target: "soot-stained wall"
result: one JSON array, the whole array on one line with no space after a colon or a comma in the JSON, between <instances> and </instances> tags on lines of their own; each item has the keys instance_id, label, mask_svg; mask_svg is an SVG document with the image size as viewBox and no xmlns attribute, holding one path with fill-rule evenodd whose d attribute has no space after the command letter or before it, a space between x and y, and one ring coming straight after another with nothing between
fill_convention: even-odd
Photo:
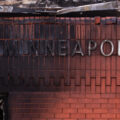
<instances>
[{"instance_id":1,"label":"soot-stained wall","mask_svg":"<svg viewBox=\"0 0 120 120\"><path fill-rule=\"evenodd\" d=\"M13 18L0 18L0 43L4 43L0 47L0 91L8 93L8 119L13 120L81 120L120 120L120 59L118 55L118 40L120 40L120 17L96 17L92 18L86 17L77 18L45 17L15 17ZM74 56L66 55L66 50L71 51L71 48L65 49L67 45L64 43L62 43L62 56L56 54L52 56L50 49L53 44L47 44L47 55L44 54L45 50L41 48L40 43L37 50L35 46L35 41L52 41L66 40L72 43L72 41L79 41L81 44L81 48L84 54L84 56L81 55L79 46L77 46L76 54ZM100 49L101 42L105 40L110 40L114 45L114 51L111 56L106 57L101 54ZM97 45L96 49L91 49L91 56L88 55L88 45L90 40L96 41ZM109 43L104 44L104 51L107 55L111 50L111 47ZM27 47L26 41L30 40L32 41L32 47ZM21 53L23 50L23 53L19 55L11 54L17 50ZM18 49L20 45L22 40L24 47ZM17 41L17 47L15 47L12 41ZM8 54L3 54L5 50ZM94 47L94 44L91 44L91 47ZM76 48L76 45L73 45L73 48ZM30 53L35 50L34 54ZM42 51L40 55L39 51ZM16 49L12 49L13 47Z\"/></svg>"}]
</instances>

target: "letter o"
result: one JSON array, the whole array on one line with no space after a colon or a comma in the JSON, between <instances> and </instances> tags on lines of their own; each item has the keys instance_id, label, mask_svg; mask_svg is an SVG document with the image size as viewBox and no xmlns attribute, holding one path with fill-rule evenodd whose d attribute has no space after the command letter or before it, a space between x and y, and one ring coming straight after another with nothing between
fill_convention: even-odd
<instances>
[{"instance_id":1,"label":"letter o","mask_svg":"<svg viewBox=\"0 0 120 120\"><path fill-rule=\"evenodd\" d=\"M101 44L100 49L102 55L105 56L111 56L113 54L114 50L114 46L112 41L108 40L104 40ZM111 50L109 54L105 54L103 48L103 47L105 43L109 43L111 46Z\"/></svg>"}]
</instances>

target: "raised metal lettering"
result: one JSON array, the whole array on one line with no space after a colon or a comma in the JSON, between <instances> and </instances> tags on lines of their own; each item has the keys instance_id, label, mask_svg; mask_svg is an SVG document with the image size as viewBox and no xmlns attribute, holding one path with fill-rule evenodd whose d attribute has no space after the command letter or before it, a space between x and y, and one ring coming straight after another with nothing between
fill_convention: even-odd
<instances>
[{"instance_id":1,"label":"raised metal lettering","mask_svg":"<svg viewBox=\"0 0 120 120\"><path fill-rule=\"evenodd\" d=\"M120 56L120 40L118 40L118 56Z\"/></svg>"},{"instance_id":2,"label":"raised metal lettering","mask_svg":"<svg viewBox=\"0 0 120 120\"><path fill-rule=\"evenodd\" d=\"M28 53L28 42L29 41L25 40L23 42L23 53L24 55L28 55L29 51Z\"/></svg>"},{"instance_id":3,"label":"raised metal lettering","mask_svg":"<svg viewBox=\"0 0 120 120\"><path fill-rule=\"evenodd\" d=\"M50 52L53 57L55 54L54 50L55 46L53 40L46 40L45 43L45 56L48 56L48 52Z\"/></svg>"},{"instance_id":4,"label":"raised metal lettering","mask_svg":"<svg viewBox=\"0 0 120 120\"><path fill-rule=\"evenodd\" d=\"M79 55L84 56L84 54L82 50L82 48L80 43L81 42L77 40L75 46L73 50L72 56L74 56L76 54L81 54Z\"/></svg>"},{"instance_id":5,"label":"raised metal lettering","mask_svg":"<svg viewBox=\"0 0 120 120\"><path fill-rule=\"evenodd\" d=\"M0 56L3 56L3 52L4 40L0 40Z\"/></svg>"},{"instance_id":6,"label":"raised metal lettering","mask_svg":"<svg viewBox=\"0 0 120 120\"><path fill-rule=\"evenodd\" d=\"M67 52L67 46L66 48L67 42L66 40L59 40L59 49L58 47L59 51L58 49L59 53L59 56L66 56L67 55L66 50Z\"/></svg>"},{"instance_id":7,"label":"raised metal lettering","mask_svg":"<svg viewBox=\"0 0 120 120\"><path fill-rule=\"evenodd\" d=\"M91 51L95 50L97 47L97 43L95 41L91 40L90 39L88 46L88 55L90 56L91 55Z\"/></svg>"},{"instance_id":8,"label":"raised metal lettering","mask_svg":"<svg viewBox=\"0 0 120 120\"><path fill-rule=\"evenodd\" d=\"M19 40L18 42L19 48L19 55L21 55L22 57L23 53L23 40Z\"/></svg>"},{"instance_id":9,"label":"raised metal lettering","mask_svg":"<svg viewBox=\"0 0 120 120\"><path fill-rule=\"evenodd\" d=\"M114 50L114 46L112 41L108 40L104 40L101 44L100 49L102 55L105 56L111 56L113 54ZM104 52L103 48L105 43L109 43L111 45L111 49L110 53L106 54Z\"/></svg>"},{"instance_id":10,"label":"raised metal lettering","mask_svg":"<svg viewBox=\"0 0 120 120\"><path fill-rule=\"evenodd\" d=\"M29 55L35 55L35 50L33 42L33 40L28 40L28 47Z\"/></svg>"}]
</instances>

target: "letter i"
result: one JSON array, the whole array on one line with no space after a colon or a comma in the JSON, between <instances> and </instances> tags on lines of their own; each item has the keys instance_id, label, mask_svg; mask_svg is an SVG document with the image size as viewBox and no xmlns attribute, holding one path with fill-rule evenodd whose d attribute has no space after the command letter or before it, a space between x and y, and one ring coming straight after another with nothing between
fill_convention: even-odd
<instances>
[{"instance_id":1,"label":"letter i","mask_svg":"<svg viewBox=\"0 0 120 120\"><path fill-rule=\"evenodd\" d=\"M120 56L120 40L118 40L118 56Z\"/></svg>"}]
</instances>

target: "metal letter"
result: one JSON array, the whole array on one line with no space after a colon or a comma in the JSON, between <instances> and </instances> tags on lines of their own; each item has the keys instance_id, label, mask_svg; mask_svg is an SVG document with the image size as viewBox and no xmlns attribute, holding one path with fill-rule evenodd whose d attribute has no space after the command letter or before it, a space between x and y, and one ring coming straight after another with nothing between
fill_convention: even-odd
<instances>
[{"instance_id":1,"label":"metal letter","mask_svg":"<svg viewBox=\"0 0 120 120\"><path fill-rule=\"evenodd\" d=\"M23 40L19 40L18 42L19 48L19 55L22 56L23 54Z\"/></svg>"},{"instance_id":2,"label":"metal letter","mask_svg":"<svg viewBox=\"0 0 120 120\"><path fill-rule=\"evenodd\" d=\"M23 53L24 55L28 55L29 51L28 50L28 40L24 40L23 43Z\"/></svg>"},{"instance_id":3,"label":"metal letter","mask_svg":"<svg viewBox=\"0 0 120 120\"><path fill-rule=\"evenodd\" d=\"M39 54L39 40L35 40L34 43L35 55L38 56Z\"/></svg>"},{"instance_id":4,"label":"metal letter","mask_svg":"<svg viewBox=\"0 0 120 120\"><path fill-rule=\"evenodd\" d=\"M4 40L0 40L0 56L3 56L3 52Z\"/></svg>"},{"instance_id":5,"label":"metal letter","mask_svg":"<svg viewBox=\"0 0 120 120\"><path fill-rule=\"evenodd\" d=\"M45 53L45 40L39 40L39 55L44 55Z\"/></svg>"},{"instance_id":6,"label":"metal letter","mask_svg":"<svg viewBox=\"0 0 120 120\"><path fill-rule=\"evenodd\" d=\"M118 56L120 56L120 40L118 40Z\"/></svg>"},{"instance_id":7,"label":"metal letter","mask_svg":"<svg viewBox=\"0 0 120 120\"><path fill-rule=\"evenodd\" d=\"M33 40L28 40L28 52L30 56L33 55L35 55L35 50Z\"/></svg>"},{"instance_id":8,"label":"metal letter","mask_svg":"<svg viewBox=\"0 0 120 120\"><path fill-rule=\"evenodd\" d=\"M97 47L97 43L95 41L91 40L90 39L88 46L88 55L90 56L91 55L91 51L95 50ZM93 47L92 45L93 43Z\"/></svg>"},{"instance_id":9,"label":"metal letter","mask_svg":"<svg viewBox=\"0 0 120 120\"><path fill-rule=\"evenodd\" d=\"M72 56L74 56L76 54L81 54L81 56L84 56L84 54L81 47L80 41L77 40L73 51Z\"/></svg>"},{"instance_id":10,"label":"metal letter","mask_svg":"<svg viewBox=\"0 0 120 120\"><path fill-rule=\"evenodd\" d=\"M18 45L18 41L16 40L14 40L13 45L13 52L14 56L18 56L19 54Z\"/></svg>"},{"instance_id":11,"label":"metal letter","mask_svg":"<svg viewBox=\"0 0 120 120\"><path fill-rule=\"evenodd\" d=\"M67 50L67 46L66 48L65 43L68 41L64 40L59 40L59 56L66 56L68 54L64 51Z\"/></svg>"},{"instance_id":12,"label":"metal letter","mask_svg":"<svg viewBox=\"0 0 120 120\"><path fill-rule=\"evenodd\" d=\"M5 42L4 55L7 56L18 56L18 41L16 40L10 40L9 39L9 43L8 40L6 41Z\"/></svg>"},{"instance_id":13,"label":"metal letter","mask_svg":"<svg viewBox=\"0 0 120 120\"><path fill-rule=\"evenodd\" d=\"M101 44L100 49L102 55L105 56L111 56L113 54L114 50L114 46L112 41L108 40L104 40ZM111 50L109 54L105 54L103 48L103 47L105 43L109 43L111 46Z\"/></svg>"},{"instance_id":14,"label":"metal letter","mask_svg":"<svg viewBox=\"0 0 120 120\"><path fill-rule=\"evenodd\" d=\"M54 48L54 44L53 40L49 41L51 40L46 40L45 43L45 56L49 55L48 54L48 50L50 52L53 57L55 55Z\"/></svg>"}]
</instances>

